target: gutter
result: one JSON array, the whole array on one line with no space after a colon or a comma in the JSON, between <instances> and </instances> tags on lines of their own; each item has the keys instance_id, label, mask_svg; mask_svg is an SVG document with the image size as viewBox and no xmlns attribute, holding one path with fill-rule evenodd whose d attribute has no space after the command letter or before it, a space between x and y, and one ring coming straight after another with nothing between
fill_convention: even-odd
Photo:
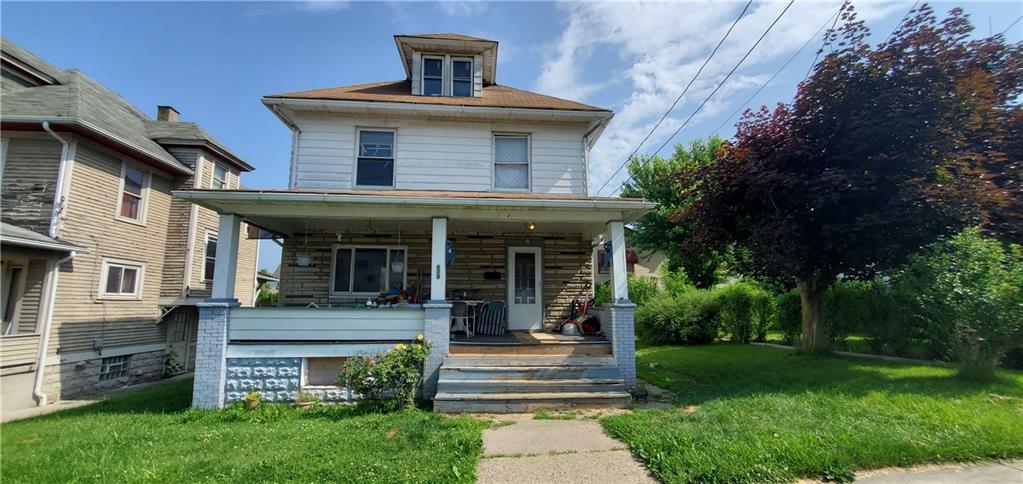
<instances>
[{"instance_id":1,"label":"gutter","mask_svg":"<svg viewBox=\"0 0 1023 484\"><path fill-rule=\"evenodd\" d=\"M67 178L68 167L70 163L70 143L66 140L58 135L51 129L48 121L42 121L42 129L55 139L62 144L62 148L59 165L57 181L55 187L49 226L48 235L52 238L57 238L59 234L58 226L60 213L62 212L64 202L66 198L66 192L65 185Z\"/></svg>"},{"instance_id":2,"label":"gutter","mask_svg":"<svg viewBox=\"0 0 1023 484\"><path fill-rule=\"evenodd\" d=\"M519 108L476 106L443 105L376 101L357 101L263 97L262 102L273 110L272 106L287 105L301 107L344 108L367 109L371 110L412 111L434 114L484 114L511 119L517 116L530 116L534 117L546 115L552 118L578 118L579 120L608 119L612 118L612 112L607 110L594 111L588 110L567 110L536 108Z\"/></svg>"},{"instance_id":3,"label":"gutter","mask_svg":"<svg viewBox=\"0 0 1023 484\"><path fill-rule=\"evenodd\" d=\"M60 266L64 263L73 259L76 255L76 251L71 251L68 256L55 262L49 275L44 292L46 299L46 304L44 308L44 316L38 353L32 394L38 406L46 406L49 397L42 391L45 371L46 359L53 318L53 311L55 304L60 271Z\"/></svg>"}]
</instances>

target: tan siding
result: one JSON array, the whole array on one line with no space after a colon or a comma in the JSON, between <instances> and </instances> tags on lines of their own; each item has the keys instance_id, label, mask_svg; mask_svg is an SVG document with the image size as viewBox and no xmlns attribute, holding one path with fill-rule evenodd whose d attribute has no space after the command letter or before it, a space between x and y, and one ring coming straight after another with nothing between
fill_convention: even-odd
<instances>
[{"instance_id":1,"label":"tan siding","mask_svg":"<svg viewBox=\"0 0 1023 484\"><path fill-rule=\"evenodd\" d=\"M590 298L591 289L587 286L591 280L590 243L576 235L565 234L481 233L449 233L455 243L456 262L447 268L447 287L448 291L464 289L473 290L473 297L488 300L506 300L506 257L508 244L522 245L527 236L531 241L531 245L542 245L543 270L544 314L546 322L554 322L567 317L573 297L583 300ZM300 235L287 240L283 249L281 266L280 301L281 305L303 305L313 302L320 304L346 302L342 299L328 297L332 257L331 252L334 244L402 246L408 247L407 288L413 291L418 284L422 284L421 299L429 298L430 233L402 233L400 239L393 233L358 234L354 233L340 233L341 241L337 243L337 234L309 234L307 245L305 237ZM298 252L311 255L310 267L300 267L295 263ZM483 273L492 271L502 274L501 280L485 280ZM363 298L350 298L349 302L362 302Z\"/></svg>"},{"instance_id":2,"label":"tan siding","mask_svg":"<svg viewBox=\"0 0 1023 484\"><path fill-rule=\"evenodd\" d=\"M192 204L184 199L172 198L166 238L167 246L162 277L161 292L161 297L181 297L185 286L184 281L184 275L188 249L188 233ZM200 152L193 148L169 148L168 151L179 161L189 167L194 169ZM175 189L188 189L193 188L193 176L177 177Z\"/></svg>"},{"instance_id":3,"label":"tan siding","mask_svg":"<svg viewBox=\"0 0 1023 484\"><path fill-rule=\"evenodd\" d=\"M252 306L254 302L255 292L255 273L257 268L258 240L251 240L246 237L247 231L247 224L243 223L241 227L241 237L239 244L235 296L242 306Z\"/></svg>"},{"instance_id":4,"label":"tan siding","mask_svg":"<svg viewBox=\"0 0 1023 484\"><path fill-rule=\"evenodd\" d=\"M32 333L37 331L38 326L38 322L43 284L47 268L47 261L35 259L29 261L27 272L26 284L21 306L18 322L18 333Z\"/></svg>"},{"instance_id":5,"label":"tan siding","mask_svg":"<svg viewBox=\"0 0 1023 484\"><path fill-rule=\"evenodd\" d=\"M55 185L57 181L62 145L53 139L33 136L9 137L5 132L5 139L10 140L4 166L0 204L3 221L45 234L48 230L53 203Z\"/></svg>"},{"instance_id":6,"label":"tan siding","mask_svg":"<svg viewBox=\"0 0 1023 484\"><path fill-rule=\"evenodd\" d=\"M23 335L21 336L9 336L0 338L0 368L4 369L4 373L8 373L10 367L24 365L30 365L36 362L39 340L39 335Z\"/></svg>"},{"instance_id":7,"label":"tan siding","mask_svg":"<svg viewBox=\"0 0 1023 484\"><path fill-rule=\"evenodd\" d=\"M145 226L115 219L118 207L122 160L127 159L86 140L81 140L78 145L62 238L88 248L89 252L83 253L62 267L51 336L50 354L93 350L93 338L102 338L106 346L165 343L164 327L156 324L166 246L167 227L170 213L172 180L165 174L141 164L135 165L149 171L151 181L147 194ZM121 259L145 264L141 299L129 301L98 299L103 258Z\"/></svg>"}]
</instances>

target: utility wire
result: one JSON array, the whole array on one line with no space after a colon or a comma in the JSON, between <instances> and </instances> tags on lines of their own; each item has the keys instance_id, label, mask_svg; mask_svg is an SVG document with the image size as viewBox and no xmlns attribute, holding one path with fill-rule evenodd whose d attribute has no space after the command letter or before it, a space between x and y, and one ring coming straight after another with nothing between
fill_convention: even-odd
<instances>
[{"instance_id":1,"label":"utility wire","mask_svg":"<svg viewBox=\"0 0 1023 484\"><path fill-rule=\"evenodd\" d=\"M598 194L603 190L612 179L620 173L622 169L632 158L673 110L679 102L696 80L738 23L741 20L754 0L749 0L738 16L732 24L707 58L700 67L697 72L685 87L682 92L674 101L669 108L626 159L595 193Z\"/></svg>"},{"instance_id":2,"label":"utility wire","mask_svg":"<svg viewBox=\"0 0 1023 484\"><path fill-rule=\"evenodd\" d=\"M716 134L743 109L784 70L827 26L832 21L832 17L828 17L818 30L811 35L793 55L789 57L787 61L763 84L743 103L717 126L713 132ZM844 7L844 2L833 16L839 16Z\"/></svg>"},{"instance_id":3,"label":"utility wire","mask_svg":"<svg viewBox=\"0 0 1023 484\"><path fill-rule=\"evenodd\" d=\"M921 1L917 0L910 8L902 18L896 25L888 35L883 43L884 44L890 41L890 40L895 33L906 21L919 4Z\"/></svg>"},{"instance_id":4,"label":"utility wire","mask_svg":"<svg viewBox=\"0 0 1023 484\"><path fill-rule=\"evenodd\" d=\"M738 62L718 84L696 109L655 152L650 156L655 156L687 125L702 109L743 63L785 14L793 4L795 0L791 0L782 11L774 20L746 53ZM628 179L627 178L612 194L616 193L623 188Z\"/></svg>"},{"instance_id":5,"label":"utility wire","mask_svg":"<svg viewBox=\"0 0 1023 484\"><path fill-rule=\"evenodd\" d=\"M1021 20L1023 20L1023 16L1020 16L1007 27L997 35L1003 35L1014 26Z\"/></svg>"},{"instance_id":6,"label":"utility wire","mask_svg":"<svg viewBox=\"0 0 1023 484\"><path fill-rule=\"evenodd\" d=\"M845 9L846 4L845 0L839 7L839 15L836 16L830 28L822 41L822 45L816 53L813 61L810 65L803 79L800 84L806 81L809 77L817 63L819 59L820 54L823 52L824 46L827 42L827 36L834 30L838 20L839 20L841 11Z\"/></svg>"}]
</instances>

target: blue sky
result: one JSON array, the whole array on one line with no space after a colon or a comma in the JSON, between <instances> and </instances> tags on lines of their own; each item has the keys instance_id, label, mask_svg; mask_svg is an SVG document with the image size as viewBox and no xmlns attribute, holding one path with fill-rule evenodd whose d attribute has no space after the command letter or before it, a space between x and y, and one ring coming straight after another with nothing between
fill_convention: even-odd
<instances>
[{"instance_id":1,"label":"blue sky","mask_svg":"<svg viewBox=\"0 0 1023 484\"><path fill-rule=\"evenodd\" d=\"M185 120L196 121L258 169L242 178L247 187L286 188L291 134L258 100L265 94L404 78L393 40L394 33L458 32L500 41L497 82L614 109L616 116L591 155L591 191L603 184L681 92L746 2L616 3L466 2L365 3L345 2L80 3L4 2L0 6L0 30L5 36L61 67L78 68L152 115L157 104L175 105ZM837 9L840 2L796 2L742 67L672 142L711 135L725 121L719 133L727 137L734 132L730 115L820 28ZM652 152L664 142L697 107L785 6L785 2L755 2L697 81L640 152ZM960 5L973 19L978 35L1000 32L1023 13L1023 1L983 2L931 2L939 13ZM750 103L751 107L789 101L812 61L820 40L815 40ZM855 2L857 10L874 32L873 40L883 40L914 2L871 2ZM260 266L273 269L280 257L275 245L263 243ZM1004 34L1010 42L1023 39L1023 21ZM608 195L624 178L620 173L601 194Z\"/></svg>"}]
</instances>

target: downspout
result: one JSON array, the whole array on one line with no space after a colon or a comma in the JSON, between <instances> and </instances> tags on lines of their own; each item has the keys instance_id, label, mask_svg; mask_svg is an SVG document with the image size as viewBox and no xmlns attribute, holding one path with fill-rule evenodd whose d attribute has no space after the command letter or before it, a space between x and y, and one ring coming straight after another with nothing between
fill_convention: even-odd
<instances>
[{"instance_id":1,"label":"downspout","mask_svg":"<svg viewBox=\"0 0 1023 484\"><path fill-rule=\"evenodd\" d=\"M66 140L58 135L51 129L48 121L42 121L42 129L62 144L62 148L58 172L57 182L55 188L49 227L48 235L53 238L57 238L59 233L58 226L60 214L62 210L65 197L65 191L64 186L66 178L66 172L70 157L70 143Z\"/></svg>"},{"instance_id":2,"label":"downspout","mask_svg":"<svg viewBox=\"0 0 1023 484\"><path fill-rule=\"evenodd\" d=\"M49 339L50 336L60 271L60 266L64 263L73 259L76 255L75 251L71 251L68 256L55 262L47 281L45 290L46 302L44 309L44 318L37 358L36 370L32 394L38 406L47 405L48 397L43 391L43 385Z\"/></svg>"}]
</instances>

